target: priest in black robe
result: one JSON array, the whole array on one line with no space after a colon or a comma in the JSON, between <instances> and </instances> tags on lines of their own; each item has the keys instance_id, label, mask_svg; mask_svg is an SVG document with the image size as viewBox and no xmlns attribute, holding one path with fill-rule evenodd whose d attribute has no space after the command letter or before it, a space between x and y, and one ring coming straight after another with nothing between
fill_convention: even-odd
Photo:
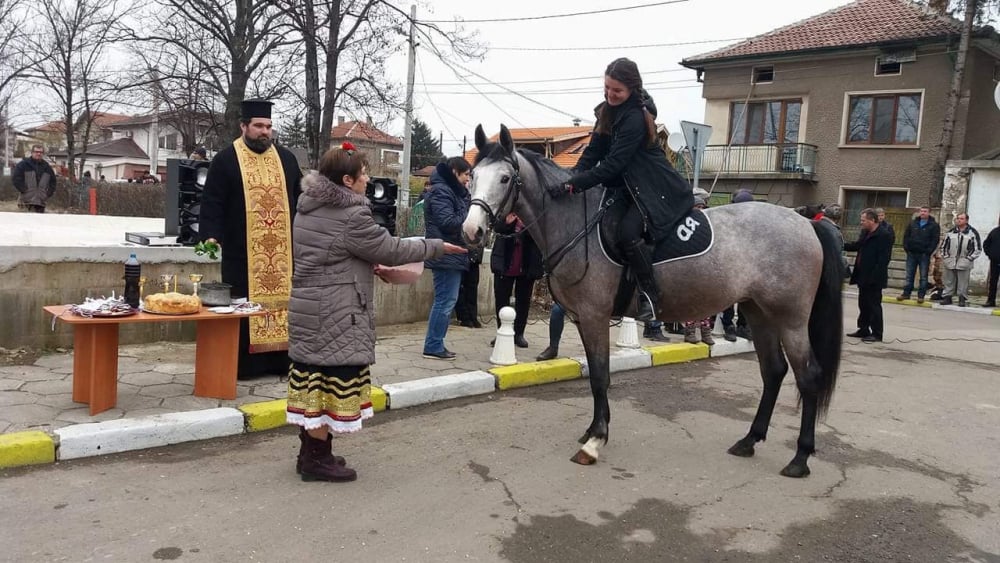
<instances>
[{"instance_id":1,"label":"priest in black robe","mask_svg":"<svg viewBox=\"0 0 1000 563\"><path fill-rule=\"evenodd\" d=\"M269 312L267 316L241 320L239 352L238 377L244 378L267 374L286 374L289 366L287 354L287 303L290 295L292 266L291 228L300 191L301 172L297 160L291 152L274 144L272 139L271 102L263 100L247 100L242 103L240 123L242 134L232 145L218 152L211 161L201 203L199 226L202 240L217 242L222 249L222 281L231 285L232 299L245 298L263 305Z\"/></svg>"}]
</instances>

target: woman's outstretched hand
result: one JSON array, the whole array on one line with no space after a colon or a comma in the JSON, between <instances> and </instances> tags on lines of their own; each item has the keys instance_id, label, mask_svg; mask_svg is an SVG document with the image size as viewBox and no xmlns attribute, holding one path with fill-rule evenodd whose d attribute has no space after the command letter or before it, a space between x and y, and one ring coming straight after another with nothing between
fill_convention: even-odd
<instances>
[{"instance_id":1,"label":"woman's outstretched hand","mask_svg":"<svg viewBox=\"0 0 1000 563\"><path fill-rule=\"evenodd\" d=\"M450 243L444 241L444 250L445 254L467 254L468 250L467 248Z\"/></svg>"}]
</instances>

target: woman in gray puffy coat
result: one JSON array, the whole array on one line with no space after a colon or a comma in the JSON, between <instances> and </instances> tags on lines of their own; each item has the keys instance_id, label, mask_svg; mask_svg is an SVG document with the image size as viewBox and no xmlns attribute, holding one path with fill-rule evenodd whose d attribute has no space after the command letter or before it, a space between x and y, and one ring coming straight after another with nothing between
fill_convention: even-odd
<instances>
[{"instance_id":1,"label":"woman in gray puffy coat","mask_svg":"<svg viewBox=\"0 0 1000 563\"><path fill-rule=\"evenodd\" d=\"M438 258L447 253L465 253L465 249L438 239L404 240L394 237L375 223L365 193L368 177L366 157L348 143L327 152L320 161L318 173L314 172L304 178L293 227L294 272L288 313L290 358L287 421L301 427L297 469L304 481L353 481L357 472L346 466L343 458L332 454L332 434L360 431L363 420L372 416L369 366L374 363L375 321L373 281L381 265L398 265Z\"/></svg>"}]
</instances>

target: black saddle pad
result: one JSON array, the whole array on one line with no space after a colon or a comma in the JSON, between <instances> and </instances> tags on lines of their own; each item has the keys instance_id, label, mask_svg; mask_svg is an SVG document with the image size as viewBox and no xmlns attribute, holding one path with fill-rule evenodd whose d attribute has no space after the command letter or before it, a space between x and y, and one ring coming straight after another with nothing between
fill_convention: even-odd
<instances>
[{"instance_id":1,"label":"black saddle pad","mask_svg":"<svg viewBox=\"0 0 1000 563\"><path fill-rule=\"evenodd\" d=\"M700 210L692 209L689 213L678 220L670 231L670 235L657 242L653 251L653 261L657 264L699 256L709 251L714 243L714 231L709 217ZM616 264L624 265L625 261L619 250L616 237L617 225L627 209L628 202L616 201L607 211L601 223L599 236L604 253Z\"/></svg>"}]
</instances>

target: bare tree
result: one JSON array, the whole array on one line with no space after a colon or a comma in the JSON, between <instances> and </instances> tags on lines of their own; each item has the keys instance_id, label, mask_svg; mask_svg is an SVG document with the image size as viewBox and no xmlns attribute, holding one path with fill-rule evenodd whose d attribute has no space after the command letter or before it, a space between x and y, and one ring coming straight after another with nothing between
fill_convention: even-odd
<instances>
[{"instance_id":1,"label":"bare tree","mask_svg":"<svg viewBox=\"0 0 1000 563\"><path fill-rule=\"evenodd\" d=\"M38 61L29 57L26 42L28 34L27 19L27 2L23 0L0 0L0 106L5 106L11 97L14 83L23 77L25 71Z\"/></svg>"},{"instance_id":2,"label":"bare tree","mask_svg":"<svg viewBox=\"0 0 1000 563\"><path fill-rule=\"evenodd\" d=\"M388 58L403 51L409 26L409 15L385 0L280 0L279 4L288 15L303 39L306 54L303 67L304 87L301 99L306 108L305 119L307 146L310 163L315 165L320 155L329 148L335 115L338 110L367 116L386 116L393 110L401 109L401 88L389 80L386 65ZM432 25L417 23L423 36L443 38L461 58L480 56L480 46L462 32L447 33Z\"/></svg>"},{"instance_id":3,"label":"bare tree","mask_svg":"<svg viewBox=\"0 0 1000 563\"><path fill-rule=\"evenodd\" d=\"M960 99L965 73L966 62L975 23L982 7L981 0L965 0L964 15L958 49L956 57L943 120L941 138L937 148L932 177L933 181L930 204L934 207L940 207L943 195L946 163L951 158L954 139L955 120ZM932 8L939 12L946 12L947 6L945 2L933 2Z\"/></svg>"},{"instance_id":4,"label":"bare tree","mask_svg":"<svg viewBox=\"0 0 1000 563\"><path fill-rule=\"evenodd\" d=\"M153 105L163 109L158 117L161 123L168 124L180 134L182 147L185 153L189 153L199 146L205 145L215 149L223 148L219 139L223 126L224 98L201 79L208 69L202 59L194 57L187 51L181 50L168 56L163 51L154 50L150 52L142 51L137 55L141 65L129 88L144 97L150 92L154 101ZM199 34L191 33L189 45L196 46L203 57L211 59L216 57L205 57L211 48L218 47Z\"/></svg>"},{"instance_id":5,"label":"bare tree","mask_svg":"<svg viewBox=\"0 0 1000 563\"><path fill-rule=\"evenodd\" d=\"M33 15L39 27L29 38L27 43L32 51L42 55L42 59L31 66L25 73L27 77L55 95L65 130L68 158L68 167L71 178L76 178L77 131L82 128L81 142L84 158L92 126L100 108L110 100L106 94L114 90L107 78L112 75L102 71L106 50L116 40L114 30L121 15L128 7L116 1L94 0L37 0L32 3Z\"/></svg>"},{"instance_id":6,"label":"bare tree","mask_svg":"<svg viewBox=\"0 0 1000 563\"><path fill-rule=\"evenodd\" d=\"M204 109L215 107L214 103L200 102L205 99L219 100L224 108L220 131L225 140L239 137L240 102L249 96L270 98L279 97L288 90L291 71L288 61L300 56L301 40L288 26L286 14L277 8L272 0L165 0L159 3L153 3L136 25L139 31L130 33L131 38L144 50L152 46L164 52L159 63L176 58L190 60L192 64L187 68L160 67L161 80L173 80L179 83L198 84L199 105ZM141 30L147 21L149 30Z\"/></svg>"}]
</instances>

